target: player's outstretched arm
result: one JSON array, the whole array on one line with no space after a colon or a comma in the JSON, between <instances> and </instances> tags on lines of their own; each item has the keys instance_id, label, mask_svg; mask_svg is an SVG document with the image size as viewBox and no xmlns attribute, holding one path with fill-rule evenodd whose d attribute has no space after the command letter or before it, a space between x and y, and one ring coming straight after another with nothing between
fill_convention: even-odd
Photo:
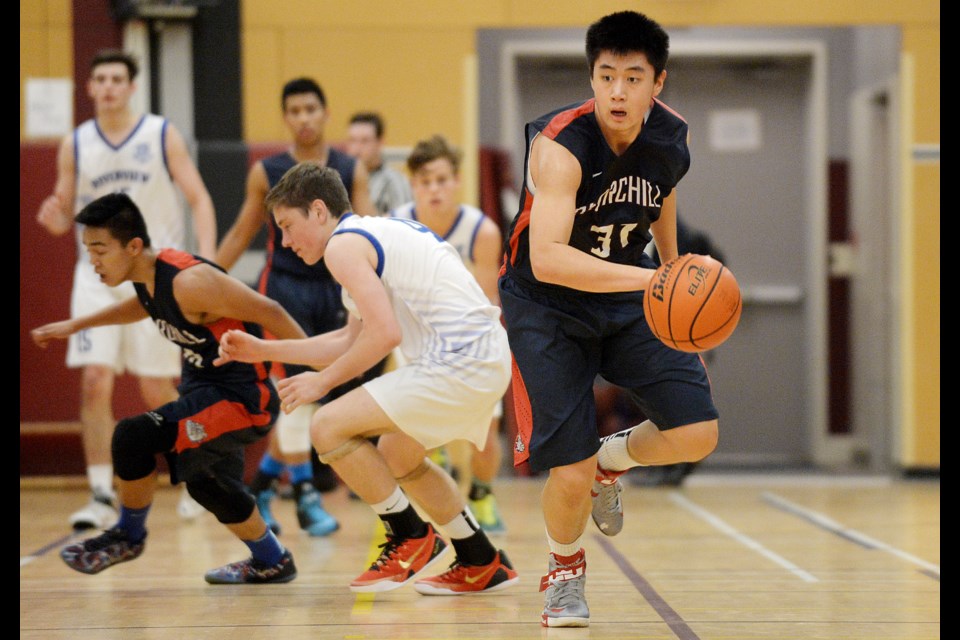
<instances>
[{"instance_id":1,"label":"player's outstretched arm","mask_svg":"<svg viewBox=\"0 0 960 640\"><path fill-rule=\"evenodd\" d=\"M147 313L140 303L138 298L134 297L108 307L93 314L77 318L50 323L36 328L31 331L31 337L38 346L45 348L53 339L66 339L71 335L82 330L98 326L133 323L147 317Z\"/></svg>"}]
</instances>

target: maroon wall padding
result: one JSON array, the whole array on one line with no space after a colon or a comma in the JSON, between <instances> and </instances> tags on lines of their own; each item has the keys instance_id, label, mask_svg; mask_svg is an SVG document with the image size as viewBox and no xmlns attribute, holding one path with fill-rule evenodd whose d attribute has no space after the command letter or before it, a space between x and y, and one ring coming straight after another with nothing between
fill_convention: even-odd
<instances>
[{"instance_id":1,"label":"maroon wall padding","mask_svg":"<svg viewBox=\"0 0 960 640\"><path fill-rule=\"evenodd\" d=\"M828 432L832 434L848 434L852 431L851 384L851 329L850 325L851 303L851 285L849 275L836 276L830 275L828 279L828 314L829 334L828 365L830 382L828 392L829 420ZM828 239L830 243L849 243L849 168L847 160L831 160L829 164L828 211Z\"/></svg>"}]
</instances>

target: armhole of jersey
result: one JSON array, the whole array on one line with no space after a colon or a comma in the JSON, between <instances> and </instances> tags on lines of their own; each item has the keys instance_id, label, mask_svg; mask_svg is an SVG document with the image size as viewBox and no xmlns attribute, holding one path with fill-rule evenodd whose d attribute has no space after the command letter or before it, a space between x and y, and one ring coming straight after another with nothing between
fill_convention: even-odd
<instances>
[{"instance_id":1,"label":"armhole of jersey","mask_svg":"<svg viewBox=\"0 0 960 640\"><path fill-rule=\"evenodd\" d=\"M371 234L365 230L348 228L336 230L332 235L338 235L346 233L355 233L367 239L372 244L376 251L377 255L377 264L376 271L378 278L382 277L385 264L385 256L383 248L379 241Z\"/></svg>"},{"instance_id":2,"label":"armhole of jersey","mask_svg":"<svg viewBox=\"0 0 960 640\"><path fill-rule=\"evenodd\" d=\"M538 131L530 141L527 151L527 160L525 170L525 179L527 190L531 196L536 196L536 186L534 182L530 168L530 161L532 160L533 148L534 143L541 134L543 132Z\"/></svg>"}]
</instances>

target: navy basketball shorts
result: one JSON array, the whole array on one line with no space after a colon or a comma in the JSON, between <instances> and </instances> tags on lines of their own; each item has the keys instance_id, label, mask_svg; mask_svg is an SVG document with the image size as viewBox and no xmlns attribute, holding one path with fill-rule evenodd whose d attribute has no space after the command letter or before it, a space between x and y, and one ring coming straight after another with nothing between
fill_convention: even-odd
<instances>
[{"instance_id":1,"label":"navy basketball shorts","mask_svg":"<svg viewBox=\"0 0 960 640\"><path fill-rule=\"evenodd\" d=\"M265 382L233 384L229 389L211 384L180 385L181 398L158 408L155 412L162 417L164 425L175 425L177 430L173 454L167 458L176 481L188 482L214 474L223 474L242 480L245 448L268 434L279 413L279 397L273 384L269 380Z\"/></svg>"},{"instance_id":2,"label":"navy basketball shorts","mask_svg":"<svg viewBox=\"0 0 960 640\"><path fill-rule=\"evenodd\" d=\"M526 461L534 472L579 462L597 453L600 444L593 387L597 375L626 390L660 431L718 418L702 357L669 348L651 333L643 315L642 292L603 294L557 291L531 287L509 276L502 276L498 285L514 364L513 390L519 433L513 449L515 465Z\"/></svg>"}]
</instances>

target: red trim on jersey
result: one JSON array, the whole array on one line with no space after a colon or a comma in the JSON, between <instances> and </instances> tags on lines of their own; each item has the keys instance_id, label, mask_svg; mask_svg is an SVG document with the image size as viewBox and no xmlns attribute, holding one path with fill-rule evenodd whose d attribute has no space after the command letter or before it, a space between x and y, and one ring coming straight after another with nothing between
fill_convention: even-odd
<instances>
[{"instance_id":1,"label":"red trim on jersey","mask_svg":"<svg viewBox=\"0 0 960 640\"><path fill-rule=\"evenodd\" d=\"M524 200L524 208L519 214L511 236L509 240L511 265L515 265L517 253L517 248L520 236L524 230L526 230L530 223L531 211L534 199L531 193L525 189ZM501 274L505 273L506 261L506 255L504 265L501 270Z\"/></svg>"},{"instance_id":2,"label":"red trim on jersey","mask_svg":"<svg viewBox=\"0 0 960 640\"><path fill-rule=\"evenodd\" d=\"M235 329L241 331L245 331L245 327L244 323L236 319L230 318L222 318L212 323L205 325L211 332L214 336L218 343L221 342L222 337L227 331ZM255 368L258 379L266 379L268 372L262 361L256 363L252 363Z\"/></svg>"},{"instance_id":3,"label":"red trim on jersey","mask_svg":"<svg viewBox=\"0 0 960 640\"><path fill-rule=\"evenodd\" d=\"M652 99L666 110L671 113L678 118L685 122L686 122L685 118L680 114L665 103L656 98Z\"/></svg>"},{"instance_id":4,"label":"red trim on jersey","mask_svg":"<svg viewBox=\"0 0 960 640\"><path fill-rule=\"evenodd\" d=\"M270 413L251 414L242 403L222 400L196 414L178 422L178 433L175 449L179 453L189 449L197 448L227 433L254 426L264 426L272 422ZM188 436L187 422L192 422L201 425L203 438L199 441L193 440ZM195 437L199 434L194 433Z\"/></svg>"},{"instance_id":5,"label":"red trim on jersey","mask_svg":"<svg viewBox=\"0 0 960 640\"><path fill-rule=\"evenodd\" d=\"M160 250L157 255L158 258L182 270L201 263L195 256L184 251L174 249L166 248Z\"/></svg>"},{"instance_id":6,"label":"red trim on jersey","mask_svg":"<svg viewBox=\"0 0 960 640\"><path fill-rule=\"evenodd\" d=\"M578 107L561 112L554 116L544 129L542 133L552 140L572 121L586 114L594 111L595 103L595 99L589 99Z\"/></svg>"},{"instance_id":7,"label":"red trim on jersey","mask_svg":"<svg viewBox=\"0 0 960 640\"><path fill-rule=\"evenodd\" d=\"M529 448L533 425L532 411L528 394L521 374L515 359L511 355L512 367L512 392L517 430L517 439L514 445L514 466L520 466L529 459Z\"/></svg>"}]
</instances>

